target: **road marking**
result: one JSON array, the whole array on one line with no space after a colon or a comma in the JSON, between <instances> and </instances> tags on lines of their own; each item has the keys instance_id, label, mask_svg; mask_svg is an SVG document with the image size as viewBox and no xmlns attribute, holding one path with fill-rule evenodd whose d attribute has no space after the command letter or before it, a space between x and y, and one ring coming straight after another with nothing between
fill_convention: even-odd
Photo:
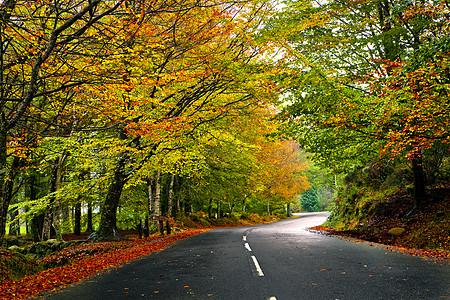
<instances>
[{"instance_id":1,"label":"road marking","mask_svg":"<svg viewBox=\"0 0 450 300\"><path fill-rule=\"evenodd\" d=\"M244 234L243 239L244 242L245 240L246 242L247 238Z\"/></svg>"},{"instance_id":2,"label":"road marking","mask_svg":"<svg viewBox=\"0 0 450 300\"><path fill-rule=\"evenodd\" d=\"M257 275L261 277L265 275L264 274L255 256L251 256L251 257L256 268L257 274Z\"/></svg>"},{"instance_id":3,"label":"road marking","mask_svg":"<svg viewBox=\"0 0 450 300\"><path fill-rule=\"evenodd\" d=\"M250 247L251 246L247 243L245 243L244 246L250 253L252 250Z\"/></svg>"},{"instance_id":4,"label":"road marking","mask_svg":"<svg viewBox=\"0 0 450 300\"><path fill-rule=\"evenodd\" d=\"M277 300L277 298L273 296L274 297L270 297L269 300Z\"/></svg>"}]
</instances>

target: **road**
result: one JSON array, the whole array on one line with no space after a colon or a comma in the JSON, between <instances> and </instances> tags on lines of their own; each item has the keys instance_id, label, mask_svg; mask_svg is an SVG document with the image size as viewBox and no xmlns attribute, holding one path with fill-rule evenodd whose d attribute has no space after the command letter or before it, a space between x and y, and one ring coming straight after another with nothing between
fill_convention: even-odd
<instances>
[{"instance_id":1,"label":"road","mask_svg":"<svg viewBox=\"0 0 450 300\"><path fill-rule=\"evenodd\" d=\"M361 243L351 242L310 232L306 228L323 223L326 218L326 213L303 214L297 218L269 224L254 226L212 230L178 242L164 251L127 264L117 269L113 269L100 275L47 296L51 299L74 299L78 300L95 299L219 299L239 300L244 299L272 300L301 299L329 299L334 300L359 299L441 299L450 298L450 265L428 261L420 258L388 251Z\"/></svg>"}]
</instances>

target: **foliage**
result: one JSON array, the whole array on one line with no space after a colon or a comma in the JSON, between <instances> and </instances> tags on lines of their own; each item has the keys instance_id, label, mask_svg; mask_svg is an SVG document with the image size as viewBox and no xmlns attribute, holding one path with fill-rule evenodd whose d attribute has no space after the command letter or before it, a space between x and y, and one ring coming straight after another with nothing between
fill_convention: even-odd
<instances>
[{"instance_id":1,"label":"foliage","mask_svg":"<svg viewBox=\"0 0 450 300\"><path fill-rule=\"evenodd\" d=\"M264 135L274 131L276 124L272 121L271 105L278 97L279 89L272 79L278 68L274 60L268 59L274 48L270 40L260 38L263 21L273 13L269 2L223 2L214 0L203 3L188 0L175 3L164 2L134 2L74 1L67 9L65 0L52 3L6 1L1 7L1 39L8 42L1 52L2 71L1 90L2 110L9 119L2 121L4 140L0 164L9 170L9 180L0 178L9 194L2 196L1 224L5 226L6 210L22 212L16 219L33 221L34 230L40 230L39 215L54 212L54 218L45 222L68 231L73 225L74 216L68 212L75 206L90 204L94 207L93 221L101 224L106 210L111 224L113 220L121 228L131 228L150 213L146 210L148 195L147 179L157 172L174 175L177 179L174 194L177 210L187 207L202 211L208 203L232 209L251 195L259 195L270 186L274 193L285 193L280 201L287 201L303 188L298 170L274 166L260 154L284 148L281 143L267 140ZM168 183L163 181L162 210L167 209ZM268 180L278 172L280 182L276 190ZM82 216L81 224L85 224L86 217Z\"/></svg>"},{"instance_id":2,"label":"foliage","mask_svg":"<svg viewBox=\"0 0 450 300\"><path fill-rule=\"evenodd\" d=\"M417 2L389 1L332 1L322 2L302 1L285 1L286 8L274 17L272 25L265 29L285 42L285 70L278 74L284 93L280 100L279 118L283 125L282 134L297 140L301 147L312 154L312 159L320 166L329 168L336 174L354 174L355 170L380 168L389 171L386 175L393 179L396 174L404 176L402 187L393 182L391 187L381 173L375 178L385 188L374 187L370 180L345 184L334 207L334 215L348 223L356 223L372 214L373 201L379 201L409 184L414 194L414 209L420 209L426 202L425 186L435 185L437 176L446 172L443 162L448 161L449 127L449 95L448 84L450 79L448 71L449 35L449 9L447 3L440 1ZM412 171L403 172L408 164ZM440 180L445 181L449 178L440 176Z\"/></svg>"},{"instance_id":3,"label":"foliage","mask_svg":"<svg viewBox=\"0 0 450 300\"><path fill-rule=\"evenodd\" d=\"M316 5L308 1L289 2L284 14L280 15L280 20L286 21L284 26L288 32L291 55L297 59L289 65L293 70L285 75L287 98L282 100L288 104L280 115L288 121L287 130L309 151L315 154L315 159L337 170L347 171L353 164L364 165L372 159L386 155L392 159L396 157L411 159L426 149L448 145L448 116L447 64L448 8L442 2L434 2L424 5L418 3L374 2L332 1ZM397 7L403 7L404 11L399 11Z\"/></svg>"},{"instance_id":4,"label":"foliage","mask_svg":"<svg viewBox=\"0 0 450 300\"><path fill-rule=\"evenodd\" d=\"M300 203L303 209L308 212L316 212L320 210L319 203L319 197L317 192L315 188L311 188L306 191L302 193L300 199Z\"/></svg>"}]
</instances>

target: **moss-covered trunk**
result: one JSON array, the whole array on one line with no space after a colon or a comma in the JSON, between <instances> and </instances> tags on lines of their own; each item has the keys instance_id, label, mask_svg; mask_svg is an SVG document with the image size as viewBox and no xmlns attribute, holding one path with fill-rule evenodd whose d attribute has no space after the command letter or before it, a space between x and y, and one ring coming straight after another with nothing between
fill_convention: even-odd
<instances>
[{"instance_id":1,"label":"moss-covered trunk","mask_svg":"<svg viewBox=\"0 0 450 300\"><path fill-rule=\"evenodd\" d=\"M116 229L116 218L117 210L120 200L120 199L127 176L125 175L124 168L125 163L124 158L121 158L117 167L116 168L111 184L109 186L104 203L103 204L100 209L100 213L101 217L99 226L95 232L90 235L89 240L113 240L120 239Z\"/></svg>"}]
</instances>

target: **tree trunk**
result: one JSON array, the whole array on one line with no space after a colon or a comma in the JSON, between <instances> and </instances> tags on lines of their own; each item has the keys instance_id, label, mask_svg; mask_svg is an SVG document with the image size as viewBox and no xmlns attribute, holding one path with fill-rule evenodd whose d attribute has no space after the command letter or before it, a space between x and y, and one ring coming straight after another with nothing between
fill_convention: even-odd
<instances>
[{"instance_id":1,"label":"tree trunk","mask_svg":"<svg viewBox=\"0 0 450 300\"><path fill-rule=\"evenodd\" d=\"M87 212L87 225L86 232L92 232L94 231L93 226L92 206L92 204L89 200L87 204L88 205Z\"/></svg>"},{"instance_id":2,"label":"tree trunk","mask_svg":"<svg viewBox=\"0 0 450 300\"><path fill-rule=\"evenodd\" d=\"M51 229L53 217L52 215L53 211L54 198L55 197L51 196L48 204L45 210L44 215L44 222L43 226L42 235L41 236L43 241L50 239L51 237ZM51 194L56 191L56 180L57 174L56 176L58 165L58 159L55 159L53 163L50 175L50 185L48 193Z\"/></svg>"},{"instance_id":3,"label":"tree trunk","mask_svg":"<svg viewBox=\"0 0 450 300\"><path fill-rule=\"evenodd\" d=\"M144 237L149 237L149 218L148 214L145 218L144 229Z\"/></svg>"},{"instance_id":4,"label":"tree trunk","mask_svg":"<svg viewBox=\"0 0 450 300\"><path fill-rule=\"evenodd\" d=\"M212 200L213 202L212 196L209 201L208 208L208 216L211 220L212 216Z\"/></svg>"},{"instance_id":5,"label":"tree trunk","mask_svg":"<svg viewBox=\"0 0 450 300\"><path fill-rule=\"evenodd\" d=\"M20 235L20 224L18 220L14 220L18 217L19 213L18 208L17 208L9 212L10 221L9 230L9 235ZM13 198L11 201L11 204L15 204L16 201Z\"/></svg>"},{"instance_id":6,"label":"tree trunk","mask_svg":"<svg viewBox=\"0 0 450 300\"><path fill-rule=\"evenodd\" d=\"M235 205L234 201L231 205L229 203L230 207L230 213L231 215L234 211Z\"/></svg>"},{"instance_id":7,"label":"tree trunk","mask_svg":"<svg viewBox=\"0 0 450 300\"><path fill-rule=\"evenodd\" d=\"M14 157L11 166L8 166L7 159L7 133L6 122L4 113L2 113L0 117L0 185L0 247L3 242L4 236L6 232L7 214L12 196L13 186L15 178L17 174L20 160L18 157Z\"/></svg>"},{"instance_id":8,"label":"tree trunk","mask_svg":"<svg viewBox=\"0 0 450 300\"><path fill-rule=\"evenodd\" d=\"M62 210L59 199L56 199L55 202L53 216L53 222L56 233L56 237L58 241L62 241L61 221L62 217ZM54 191L57 191L61 189L62 177L62 168L65 160L67 156L67 153L64 153L64 154L60 156L56 175L56 190Z\"/></svg>"},{"instance_id":9,"label":"tree trunk","mask_svg":"<svg viewBox=\"0 0 450 300\"><path fill-rule=\"evenodd\" d=\"M267 200L267 216L270 216L270 206L269 197Z\"/></svg>"},{"instance_id":10,"label":"tree trunk","mask_svg":"<svg viewBox=\"0 0 450 300\"><path fill-rule=\"evenodd\" d=\"M18 209L16 209L10 212L10 220L11 222L9 228L9 235L20 235L20 224L18 220L15 220L15 219L19 214ZM14 204L13 202L12 204Z\"/></svg>"},{"instance_id":11,"label":"tree trunk","mask_svg":"<svg viewBox=\"0 0 450 300\"><path fill-rule=\"evenodd\" d=\"M173 191L175 175L172 174L170 183L169 188L168 199L168 203L167 216L172 216L173 214Z\"/></svg>"},{"instance_id":12,"label":"tree trunk","mask_svg":"<svg viewBox=\"0 0 450 300\"><path fill-rule=\"evenodd\" d=\"M31 230L30 230L33 237L33 241L36 242L40 241L43 227L43 219L44 215L41 213L33 216L30 223ZM26 196L30 201L36 200L38 191L37 192L38 183L36 179L36 174L32 170L27 178L27 184L26 182L27 189L25 190Z\"/></svg>"},{"instance_id":13,"label":"tree trunk","mask_svg":"<svg viewBox=\"0 0 450 300\"><path fill-rule=\"evenodd\" d=\"M159 216L160 214L161 193L161 173L159 170L157 173L156 185L155 196L154 211L155 215Z\"/></svg>"},{"instance_id":14,"label":"tree trunk","mask_svg":"<svg viewBox=\"0 0 450 300\"><path fill-rule=\"evenodd\" d=\"M74 234L78 236L82 235L81 234L81 210L82 204L81 206L81 201L79 198L79 201L75 204L74 223Z\"/></svg>"},{"instance_id":15,"label":"tree trunk","mask_svg":"<svg viewBox=\"0 0 450 300\"><path fill-rule=\"evenodd\" d=\"M246 200L248 196L246 195L244 195L242 207L242 213L245 213L246 209Z\"/></svg>"},{"instance_id":16,"label":"tree trunk","mask_svg":"<svg viewBox=\"0 0 450 300\"><path fill-rule=\"evenodd\" d=\"M100 208L100 221L99 226L96 231L89 236L88 240L93 240L97 241L106 240L118 240L122 239L118 234L116 228L117 208L118 208L121 196L124 186L132 172L126 173L125 167L130 158L126 152L118 155L117 165L115 168L113 177L108 189L104 203ZM134 148L139 148L140 137L136 137L128 145ZM126 135L124 130L120 129L119 135L122 140L126 140ZM150 154L146 159L151 156Z\"/></svg>"},{"instance_id":17,"label":"tree trunk","mask_svg":"<svg viewBox=\"0 0 450 300\"><path fill-rule=\"evenodd\" d=\"M152 219L155 214L154 208L155 206L155 198L153 186L154 182L154 176L151 176L147 178L148 199L148 215L149 219L153 221L153 219ZM157 224L155 223L154 223L155 225Z\"/></svg>"},{"instance_id":18,"label":"tree trunk","mask_svg":"<svg viewBox=\"0 0 450 300\"><path fill-rule=\"evenodd\" d=\"M51 238L51 233L52 223L54 226L56 231L56 235L58 240L62 240L60 225L60 211L59 202L54 196L50 196L50 200L48 205L45 211L44 220L44 224L42 234L42 239L47 240ZM62 167L66 158L67 154L64 154L54 160L50 176L50 181L49 194L54 193L60 189L61 185Z\"/></svg>"},{"instance_id":19,"label":"tree trunk","mask_svg":"<svg viewBox=\"0 0 450 300\"><path fill-rule=\"evenodd\" d=\"M89 236L88 240L117 240L121 239L116 230L116 215L121 196L126 179L124 172L125 159L120 157L119 162L114 173L113 179L108 189L105 200L103 204L100 208L100 222L99 226L96 231Z\"/></svg>"},{"instance_id":20,"label":"tree trunk","mask_svg":"<svg viewBox=\"0 0 450 300\"><path fill-rule=\"evenodd\" d=\"M17 175L19 166L20 158L16 157L15 156L9 168L9 172L7 171L8 167L6 160L6 145L4 145L4 153L2 153L3 149L3 145L0 145L0 247L3 243L4 236L6 232L6 227L7 215L10 203L12 198L14 181ZM0 132L0 144L3 144L2 137Z\"/></svg>"},{"instance_id":21,"label":"tree trunk","mask_svg":"<svg viewBox=\"0 0 450 300\"><path fill-rule=\"evenodd\" d=\"M181 208L180 197L176 197L176 208L177 214L180 213L181 213ZM180 188L180 178L176 178L178 179L177 181L178 191Z\"/></svg>"},{"instance_id":22,"label":"tree trunk","mask_svg":"<svg viewBox=\"0 0 450 300\"><path fill-rule=\"evenodd\" d=\"M161 215L160 211L161 193L161 173L159 170L157 173L155 190L155 194L154 198L153 207L154 214L155 216L159 216ZM155 221L154 223L154 227L157 228L157 232L158 231L158 227L161 235L164 233L161 233L161 225L159 221Z\"/></svg>"},{"instance_id":23,"label":"tree trunk","mask_svg":"<svg viewBox=\"0 0 450 300\"><path fill-rule=\"evenodd\" d=\"M421 209L423 206L426 199L425 188L425 174L423 170L422 161L422 157L421 155L417 155L416 157L412 159L412 169L414 180L414 209Z\"/></svg>"}]
</instances>

